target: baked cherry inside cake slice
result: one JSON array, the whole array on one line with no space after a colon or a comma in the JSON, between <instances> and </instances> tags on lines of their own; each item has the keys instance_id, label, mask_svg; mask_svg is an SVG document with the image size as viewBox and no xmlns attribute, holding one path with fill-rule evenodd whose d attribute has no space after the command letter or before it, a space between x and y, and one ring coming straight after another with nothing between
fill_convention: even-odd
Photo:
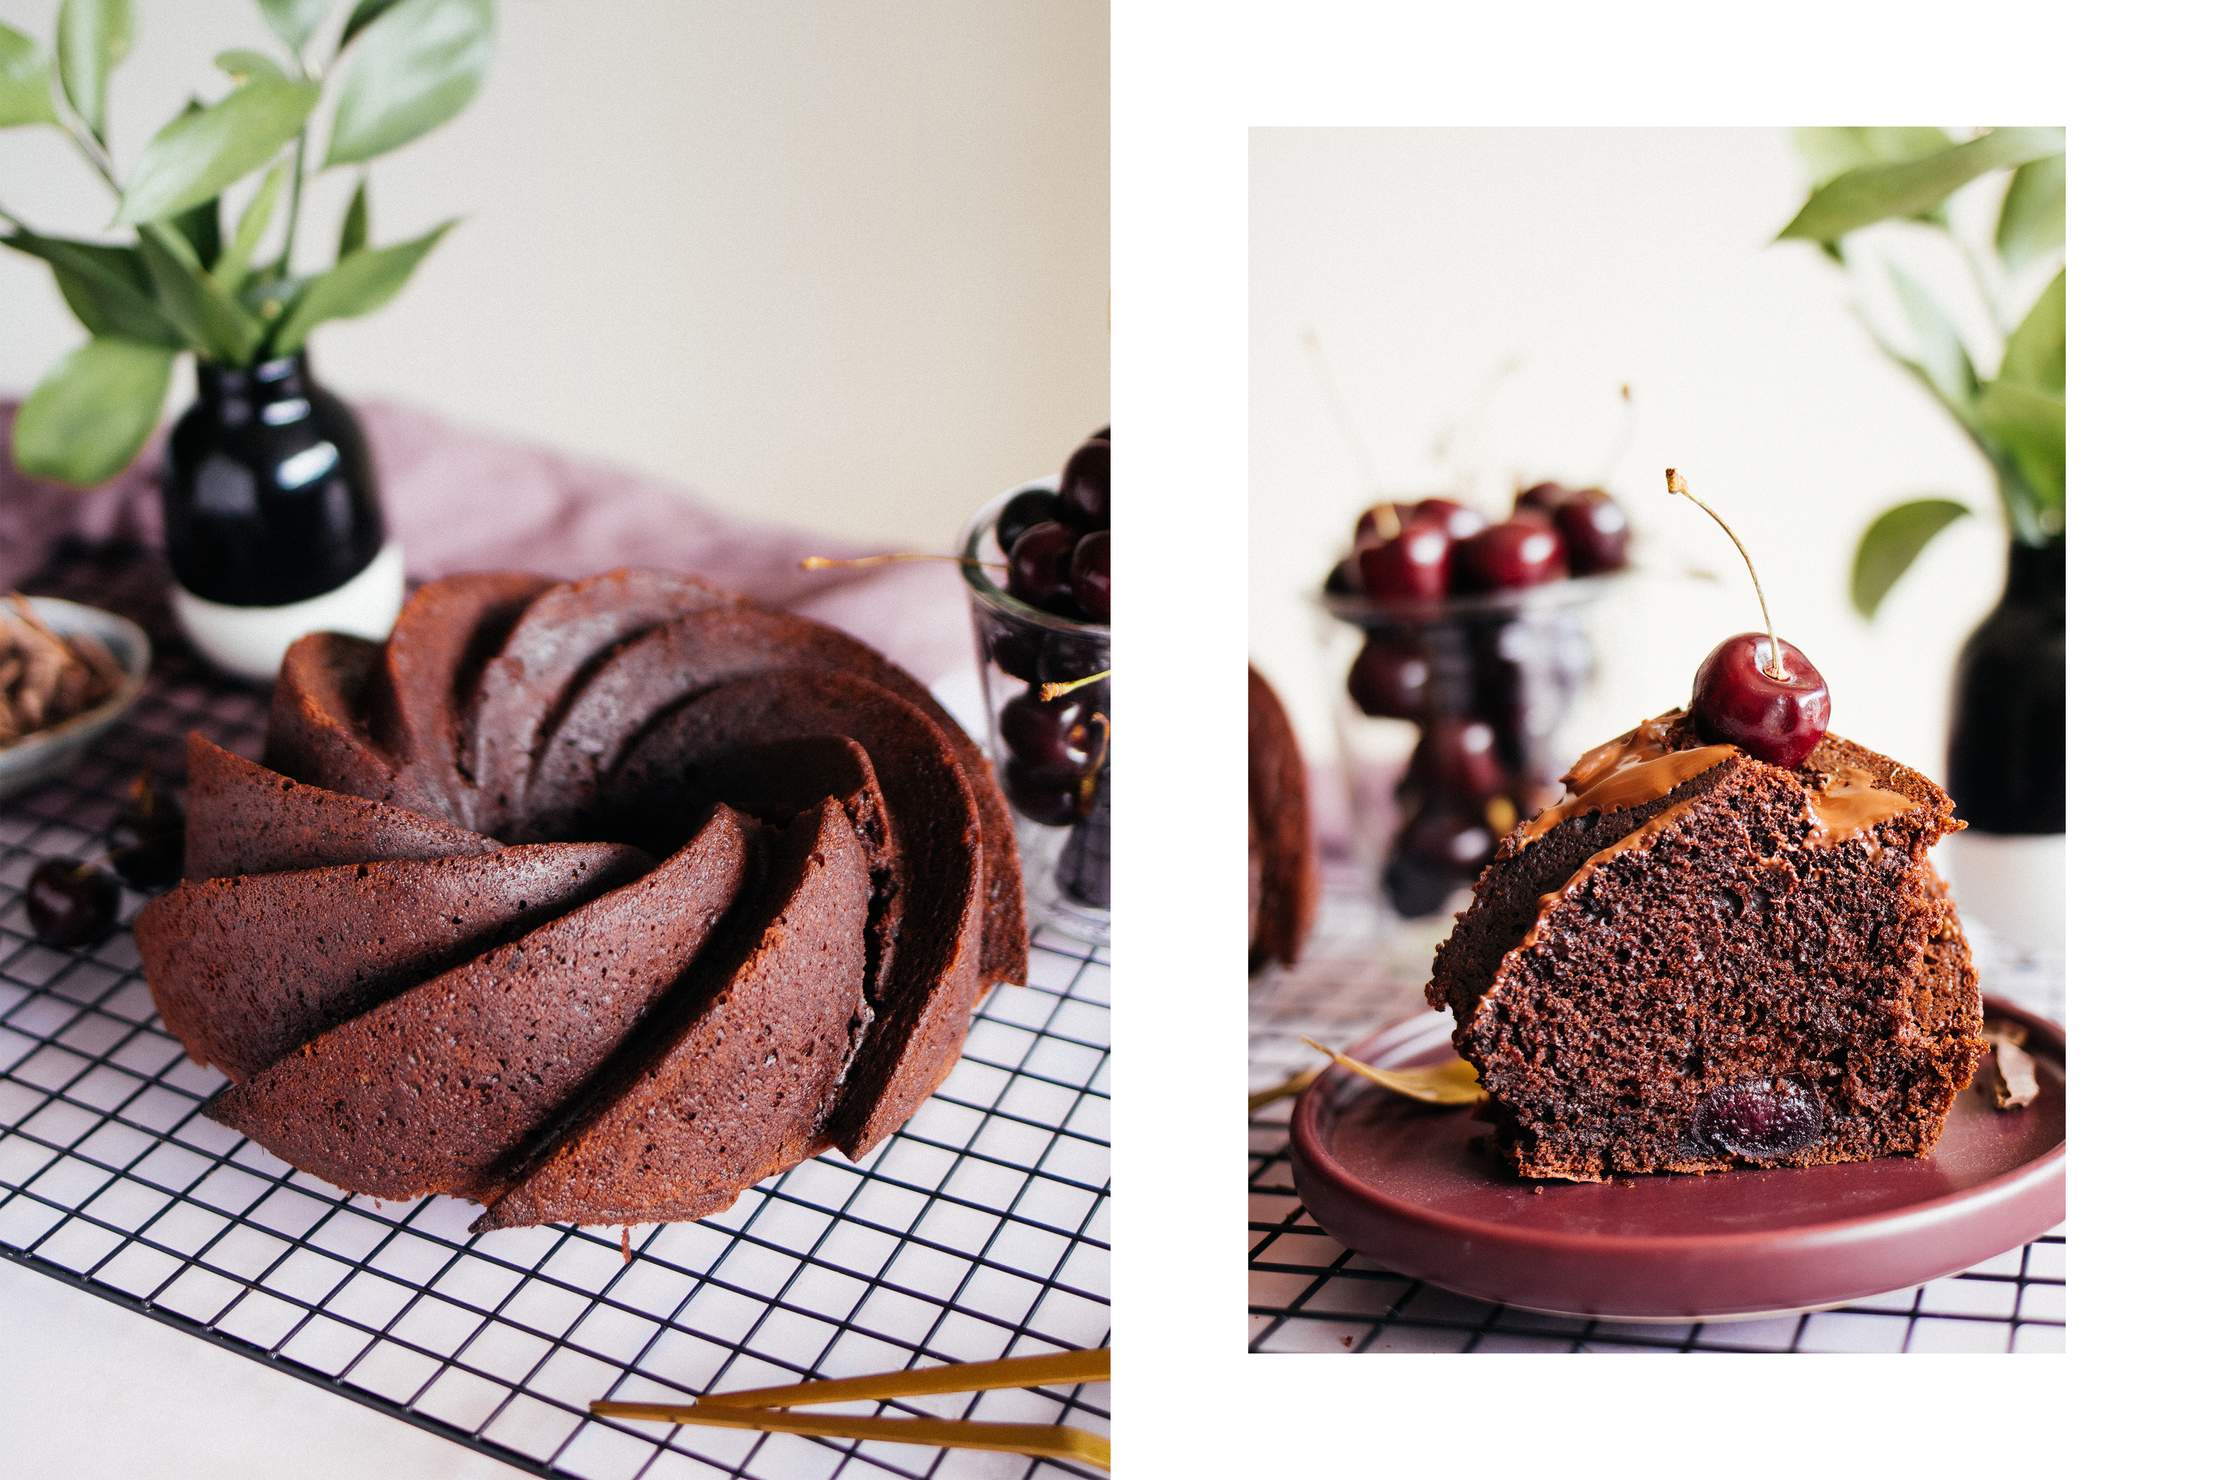
<instances>
[{"instance_id":1,"label":"baked cherry inside cake slice","mask_svg":"<svg viewBox=\"0 0 2220 1480\"><path fill-rule=\"evenodd\" d=\"M1428 1000L1453 1014L1455 1046L1480 1071L1508 1165L1521 1176L1591 1180L1625 1172L1706 1172L1738 1166L1805 1166L1932 1150L1981 1053L1981 998L1955 908L1928 860L1934 843L1961 827L1943 790L1909 767L1829 733L1797 764L1774 764L1735 744L1711 743L1677 710L1588 752L1566 776L1567 797L1507 836L1437 957Z\"/></svg>"}]
</instances>

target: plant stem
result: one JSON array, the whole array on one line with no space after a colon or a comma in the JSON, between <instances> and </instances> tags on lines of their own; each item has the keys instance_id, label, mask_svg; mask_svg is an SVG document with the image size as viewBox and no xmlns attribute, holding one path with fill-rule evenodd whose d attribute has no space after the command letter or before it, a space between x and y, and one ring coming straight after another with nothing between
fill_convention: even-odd
<instances>
[{"instance_id":1,"label":"plant stem","mask_svg":"<svg viewBox=\"0 0 2220 1480\"><path fill-rule=\"evenodd\" d=\"M2004 322L2001 304L1987 268L1969 241L1949 224L1943 230L1959 253L1966 266L1991 325L2001 343L2009 339L2009 331Z\"/></svg>"},{"instance_id":2,"label":"plant stem","mask_svg":"<svg viewBox=\"0 0 2220 1480\"><path fill-rule=\"evenodd\" d=\"M97 145L64 121L58 125L76 148L111 190L120 199L122 190L111 163L104 153Z\"/></svg>"},{"instance_id":3,"label":"plant stem","mask_svg":"<svg viewBox=\"0 0 2220 1480\"><path fill-rule=\"evenodd\" d=\"M283 278L290 275L305 186L305 164L308 146L308 133L305 123L297 139L285 237L277 265L279 276Z\"/></svg>"}]
</instances>

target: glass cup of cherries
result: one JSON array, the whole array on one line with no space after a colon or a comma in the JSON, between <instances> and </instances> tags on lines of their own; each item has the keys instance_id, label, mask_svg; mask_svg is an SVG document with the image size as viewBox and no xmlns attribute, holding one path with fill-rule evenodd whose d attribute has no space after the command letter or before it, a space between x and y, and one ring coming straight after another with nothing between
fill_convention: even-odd
<instances>
[{"instance_id":1,"label":"glass cup of cherries","mask_svg":"<svg viewBox=\"0 0 2220 1480\"><path fill-rule=\"evenodd\" d=\"M971 520L958 551L968 586L993 758L1002 789L1013 811L1034 915L1083 940L1107 944L1110 915L1111 684L1110 577L1110 430L1107 425L1072 452L1060 477L1029 482L990 501Z\"/></svg>"},{"instance_id":2,"label":"glass cup of cherries","mask_svg":"<svg viewBox=\"0 0 2220 1480\"><path fill-rule=\"evenodd\" d=\"M1461 901L1503 834L1555 796L1567 755L1557 737L1596 669L1585 610L1615 586L1628 567L1630 530L1623 508L1604 490L1542 483L1520 492L1508 517L1493 522L1461 500L1439 495L1380 502L1360 516L1350 550L1331 571L1321 597L1325 638L1337 672L1346 664L1348 705L1335 708L1358 848L1365 861L1377 867L1387 901L1403 917L1425 917Z\"/></svg>"}]
</instances>

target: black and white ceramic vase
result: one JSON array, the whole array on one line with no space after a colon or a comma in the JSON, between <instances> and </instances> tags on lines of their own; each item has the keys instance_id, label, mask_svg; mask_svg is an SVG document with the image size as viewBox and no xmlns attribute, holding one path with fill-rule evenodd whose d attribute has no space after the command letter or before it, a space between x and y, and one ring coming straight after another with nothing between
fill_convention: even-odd
<instances>
[{"instance_id":1,"label":"black and white ceramic vase","mask_svg":"<svg viewBox=\"0 0 2220 1480\"><path fill-rule=\"evenodd\" d=\"M289 643L310 631L338 631L380 640L389 632L404 596L402 553L386 532L372 460L355 418L342 402L315 382L304 353L243 368L199 364L197 399L170 431L164 477L165 538L172 579L172 609L185 636L208 662L232 676L262 683L273 679Z\"/></svg>"},{"instance_id":2,"label":"black and white ceramic vase","mask_svg":"<svg viewBox=\"0 0 2220 1480\"><path fill-rule=\"evenodd\" d=\"M2063 540L2043 545L2014 542L2010 548L2005 589L1997 605L1966 639L1954 675L1945 782L1968 829L1952 838L1939 856L1957 894L1972 915L2014 943L2042 951L2063 950L2066 828L2065 714L2066 678L2066 547Z\"/></svg>"}]
</instances>

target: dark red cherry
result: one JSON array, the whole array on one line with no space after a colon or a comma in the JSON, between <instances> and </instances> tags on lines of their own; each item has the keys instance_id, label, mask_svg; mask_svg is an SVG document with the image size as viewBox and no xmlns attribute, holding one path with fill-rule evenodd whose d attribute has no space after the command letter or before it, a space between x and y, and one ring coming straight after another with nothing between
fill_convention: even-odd
<instances>
[{"instance_id":1,"label":"dark red cherry","mask_svg":"<svg viewBox=\"0 0 2220 1480\"><path fill-rule=\"evenodd\" d=\"M1553 525L1534 516L1516 515L1457 543L1458 574L1462 588L1483 592L1523 589L1563 577L1567 572L1564 543Z\"/></svg>"},{"instance_id":2,"label":"dark red cherry","mask_svg":"<svg viewBox=\"0 0 2220 1480\"><path fill-rule=\"evenodd\" d=\"M1627 564L1629 524L1622 506L1602 489L1590 488L1569 495L1556 506L1551 519L1565 546L1568 566L1575 576L1619 570Z\"/></svg>"},{"instance_id":3,"label":"dark red cherry","mask_svg":"<svg viewBox=\"0 0 2220 1480\"><path fill-rule=\"evenodd\" d=\"M1410 517L1418 522L1430 523L1443 530L1453 541L1478 533L1487 523L1481 512L1453 499L1438 496L1421 499L1412 508Z\"/></svg>"},{"instance_id":4,"label":"dark red cherry","mask_svg":"<svg viewBox=\"0 0 2220 1480\"><path fill-rule=\"evenodd\" d=\"M1045 522L1025 531L1008 554L1008 588L1012 596L1044 610L1061 614L1072 610L1071 553L1078 536L1069 526L1058 522Z\"/></svg>"},{"instance_id":5,"label":"dark red cherry","mask_svg":"<svg viewBox=\"0 0 2220 1480\"><path fill-rule=\"evenodd\" d=\"M1071 557L1070 576L1074 600L1081 614L1092 621L1106 623L1111 619L1111 538L1109 530L1098 530L1082 536L1074 546Z\"/></svg>"},{"instance_id":6,"label":"dark red cherry","mask_svg":"<svg viewBox=\"0 0 2220 1480\"><path fill-rule=\"evenodd\" d=\"M1800 1080L1759 1078L1713 1090L1698 1104L1692 1128L1696 1139L1708 1146L1745 1159L1762 1160L1788 1155L1817 1141L1824 1127L1824 1113L1814 1091Z\"/></svg>"},{"instance_id":7,"label":"dark red cherry","mask_svg":"<svg viewBox=\"0 0 2220 1480\"><path fill-rule=\"evenodd\" d=\"M103 937L115 924L121 892L114 876L99 866L66 858L49 858L31 872L24 889L24 905L35 939L47 945L60 948L79 948Z\"/></svg>"},{"instance_id":8,"label":"dark red cherry","mask_svg":"<svg viewBox=\"0 0 2220 1480\"><path fill-rule=\"evenodd\" d=\"M999 548L1007 555L1012 552L1019 537L1034 526L1059 518L1060 499L1054 491L1043 489L1028 489L1013 495L1005 504L996 521L996 537Z\"/></svg>"},{"instance_id":9,"label":"dark red cherry","mask_svg":"<svg viewBox=\"0 0 2220 1480\"><path fill-rule=\"evenodd\" d=\"M1514 499L1514 513L1532 513L1547 518L1564 501L1572 495L1572 490L1555 481L1544 481L1519 492Z\"/></svg>"},{"instance_id":10,"label":"dark red cherry","mask_svg":"<svg viewBox=\"0 0 2220 1480\"><path fill-rule=\"evenodd\" d=\"M1087 441L1072 453L1063 472L1059 493L1063 519L1083 531L1104 528L1111 523L1111 448L1107 437Z\"/></svg>"},{"instance_id":11,"label":"dark red cherry","mask_svg":"<svg viewBox=\"0 0 2220 1480\"><path fill-rule=\"evenodd\" d=\"M995 665L1010 676L1031 685L1038 678L1042 656L1041 635L1037 628L994 625L987 640L989 652Z\"/></svg>"},{"instance_id":12,"label":"dark red cherry","mask_svg":"<svg viewBox=\"0 0 2220 1480\"><path fill-rule=\"evenodd\" d=\"M1781 642L1781 678L1766 670L1771 644L1763 633L1742 633L1719 643L1697 670L1689 710L1695 728L1709 742L1734 744L1760 759L1782 766L1797 766L1810 755L1826 732L1832 709L1827 684L1809 660L1793 644Z\"/></svg>"},{"instance_id":13,"label":"dark red cherry","mask_svg":"<svg viewBox=\"0 0 2220 1480\"><path fill-rule=\"evenodd\" d=\"M1324 588L1327 594L1337 596L1353 596L1361 593L1361 580L1356 557L1353 553L1335 563L1329 573Z\"/></svg>"},{"instance_id":14,"label":"dark red cherry","mask_svg":"<svg viewBox=\"0 0 2220 1480\"><path fill-rule=\"evenodd\" d=\"M1507 783L1493 727L1483 720L1458 716L1442 716L1423 722L1410 765L1410 774L1423 796L1477 803L1505 791Z\"/></svg>"},{"instance_id":15,"label":"dark red cherry","mask_svg":"<svg viewBox=\"0 0 2220 1480\"><path fill-rule=\"evenodd\" d=\"M1014 761L1045 779L1060 776L1075 779L1095 764L1107 734L1103 725L1095 720L1090 686L1054 700L1042 700L1030 691L1012 698L999 713L999 729Z\"/></svg>"},{"instance_id":16,"label":"dark red cherry","mask_svg":"<svg viewBox=\"0 0 2220 1480\"><path fill-rule=\"evenodd\" d=\"M1428 712L1429 661L1424 646L1411 636L1393 633L1370 634L1351 666L1347 690L1361 712L1371 717L1415 720Z\"/></svg>"},{"instance_id":17,"label":"dark red cherry","mask_svg":"<svg viewBox=\"0 0 2220 1480\"><path fill-rule=\"evenodd\" d=\"M1004 763L1001 772L1003 790L1012 807L1022 815L1046 826L1061 827L1070 825L1080 814L1079 781L1061 774L1039 770L1012 760Z\"/></svg>"},{"instance_id":18,"label":"dark red cherry","mask_svg":"<svg viewBox=\"0 0 2220 1480\"><path fill-rule=\"evenodd\" d=\"M1446 533L1436 526L1408 520L1394 537L1361 544L1357 552L1360 581L1364 594L1382 602L1418 602L1439 600L1448 593L1451 543Z\"/></svg>"},{"instance_id":19,"label":"dark red cherry","mask_svg":"<svg viewBox=\"0 0 2220 1480\"><path fill-rule=\"evenodd\" d=\"M126 881L142 889L157 889L177 882L182 870L184 843L184 816L173 794L153 782L151 776L142 774L134 785L131 799L112 825L108 837L110 863Z\"/></svg>"},{"instance_id":20,"label":"dark red cherry","mask_svg":"<svg viewBox=\"0 0 2220 1480\"><path fill-rule=\"evenodd\" d=\"M1495 837L1483 821L1464 808L1449 806L1423 808L1403 826L1392 843L1383 882L1391 903L1401 916L1416 918L1436 912L1461 890L1468 890L1494 851Z\"/></svg>"},{"instance_id":21,"label":"dark red cherry","mask_svg":"<svg viewBox=\"0 0 2220 1480\"><path fill-rule=\"evenodd\" d=\"M1091 439L1107 442L1111 440L1111 428L1107 422Z\"/></svg>"}]
</instances>

